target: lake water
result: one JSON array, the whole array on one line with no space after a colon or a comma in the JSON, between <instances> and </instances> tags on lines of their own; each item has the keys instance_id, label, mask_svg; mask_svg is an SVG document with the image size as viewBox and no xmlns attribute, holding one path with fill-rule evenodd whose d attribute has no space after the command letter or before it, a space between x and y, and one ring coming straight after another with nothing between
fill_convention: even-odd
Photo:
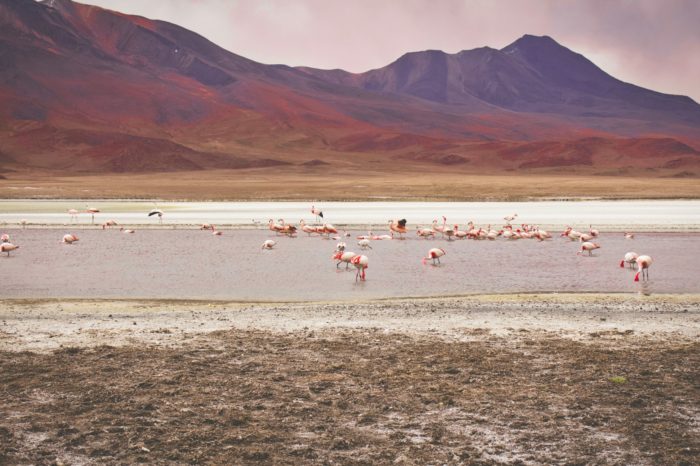
<instances>
[{"instance_id":1,"label":"lake water","mask_svg":"<svg viewBox=\"0 0 700 466\"><path fill-rule=\"evenodd\" d=\"M0 229L11 235L13 242L22 247L9 257L0 257L2 280L0 295L4 298L172 298L251 300L348 300L408 296L433 296L478 293L525 292L597 292L700 293L700 233L640 233L634 240L626 240L621 233L602 233L598 241L603 246L590 257L576 255L579 244L559 237L541 243L533 240L457 241L410 239L371 242L373 249L364 252L370 259L366 282L355 283L355 271L337 270L331 257L336 241L301 235L297 238L278 237L275 249L266 252L260 249L263 240L275 237L267 230L226 230L220 238L207 231L180 229L143 229L129 236L116 230L89 229L77 232L82 240L74 245L60 244L61 238L69 229ZM633 283L634 272L618 267L622 257L628 250L654 257L649 283ZM448 251L441 266L421 265L421 259L431 247L441 247ZM359 253L353 230L353 239L348 239L349 249Z\"/></svg>"},{"instance_id":2,"label":"lake water","mask_svg":"<svg viewBox=\"0 0 700 466\"><path fill-rule=\"evenodd\" d=\"M593 223L599 229L630 229L656 231L687 231L700 229L700 200L634 200L630 201L551 201L525 202L458 202L440 203L418 202L326 202L317 204L324 212L326 221L340 225L348 224L378 228L385 225L389 219L407 218L410 225L427 224L446 215L449 222L463 225L470 220L483 225L502 225L504 216L518 213L517 223L537 224L550 228L558 228L568 224L583 228ZM167 226L208 223L219 225L250 225L256 222L266 223L269 218L283 218L291 224L303 218L309 222L315 219L310 213L311 202L159 202L157 206L164 211L163 223ZM91 223L91 216L85 213L86 201L0 200L0 224L15 225L24 219L30 224L68 224L71 220L66 211L72 208L83 211L79 216L78 223L85 226ZM88 204L101 210L95 217L96 224L111 219L123 224L159 225L158 218L145 215L157 205L150 201L89 201Z\"/></svg>"}]
</instances>

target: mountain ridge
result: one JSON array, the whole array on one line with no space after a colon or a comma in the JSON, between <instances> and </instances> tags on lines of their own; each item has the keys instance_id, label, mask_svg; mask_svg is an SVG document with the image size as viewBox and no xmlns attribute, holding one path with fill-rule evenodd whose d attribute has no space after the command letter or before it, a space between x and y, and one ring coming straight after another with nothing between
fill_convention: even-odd
<instances>
[{"instance_id":1,"label":"mountain ridge","mask_svg":"<svg viewBox=\"0 0 700 466\"><path fill-rule=\"evenodd\" d=\"M615 154L608 159L594 158L595 164L581 164L586 169L632 168L641 156L647 169L663 169L674 159L675 168L700 172L697 149L700 145L700 106L689 97L664 94L620 81L550 37L526 35L501 49L481 47L450 54L437 50L407 53L384 67L362 73L262 64L221 48L204 37L173 24L63 0L0 0L0 123L0 147L12 170L42 169L87 172L132 171L151 171L264 168L291 169L313 159L326 161L329 170L337 164L354 164L361 171L366 154L382 155L380 163L454 164L464 168L519 169L523 166L500 155L535 143L544 163L530 160L525 168L560 169L556 151L595 151ZM677 140L685 154L672 150L650 163L645 152L668 148L667 139ZM602 144L588 138L642 140L644 144L620 143ZM152 160L142 160L156 146ZM30 133L44 127L45 133Z\"/></svg>"}]
</instances>

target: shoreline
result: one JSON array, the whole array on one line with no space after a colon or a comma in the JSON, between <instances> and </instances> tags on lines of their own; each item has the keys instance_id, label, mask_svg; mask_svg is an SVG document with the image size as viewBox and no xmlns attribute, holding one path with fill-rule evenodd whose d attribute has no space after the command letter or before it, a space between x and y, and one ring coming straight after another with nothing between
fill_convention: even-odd
<instances>
[{"instance_id":1,"label":"shoreline","mask_svg":"<svg viewBox=\"0 0 700 466\"><path fill-rule=\"evenodd\" d=\"M193 339L205 338L212 332L232 330L256 330L291 334L310 331L329 332L376 329L410 335L419 338L430 336L449 340L470 339L476 336L520 338L524 328L529 337L531 332L541 332L579 341L590 339L590 335L602 331L623 332L631 330L637 337L691 341L700 338L700 294L663 294L647 296L624 293L514 293L440 297L394 298L350 301L262 302L258 301L145 299L0 299L0 351L49 351L65 346L132 345L181 345Z\"/></svg>"}]
</instances>

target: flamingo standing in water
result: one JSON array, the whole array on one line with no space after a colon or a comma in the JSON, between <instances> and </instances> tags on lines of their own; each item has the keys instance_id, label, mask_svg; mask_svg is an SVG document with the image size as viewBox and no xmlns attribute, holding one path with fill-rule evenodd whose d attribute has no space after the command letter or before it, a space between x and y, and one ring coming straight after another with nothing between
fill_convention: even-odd
<instances>
[{"instance_id":1,"label":"flamingo standing in water","mask_svg":"<svg viewBox=\"0 0 700 466\"><path fill-rule=\"evenodd\" d=\"M512 215L504 217L505 222L506 220L506 225L510 225L510 222L514 220L518 215L519 214L515 213Z\"/></svg>"},{"instance_id":2,"label":"flamingo standing in water","mask_svg":"<svg viewBox=\"0 0 700 466\"><path fill-rule=\"evenodd\" d=\"M649 280L649 275L648 270L652 263L652 258L647 255L642 255L636 258L636 262L638 267L638 271L635 276L634 281L639 281L639 276L641 272L643 279Z\"/></svg>"},{"instance_id":3,"label":"flamingo standing in water","mask_svg":"<svg viewBox=\"0 0 700 466\"><path fill-rule=\"evenodd\" d=\"M443 216L443 222L442 226L438 226L438 221L437 219L433 220L432 225L432 230L437 233L439 233L444 236L444 232L446 224L446 218L447 217Z\"/></svg>"},{"instance_id":4,"label":"flamingo standing in water","mask_svg":"<svg viewBox=\"0 0 700 466\"><path fill-rule=\"evenodd\" d=\"M407 223L406 219L401 219L396 223L395 224L393 220L389 220L389 228L392 233L392 238L393 236L394 231L395 232L399 234L400 239L404 239L403 234L407 233L406 223Z\"/></svg>"},{"instance_id":5,"label":"flamingo standing in water","mask_svg":"<svg viewBox=\"0 0 700 466\"><path fill-rule=\"evenodd\" d=\"M624 235L625 235L625 239L634 239L635 236L634 233L625 232Z\"/></svg>"},{"instance_id":6,"label":"flamingo standing in water","mask_svg":"<svg viewBox=\"0 0 700 466\"><path fill-rule=\"evenodd\" d=\"M346 271L350 265L353 258L357 256L357 254L353 252L349 251L339 251L333 255L331 258L337 261L336 267L339 268L340 263L346 263Z\"/></svg>"},{"instance_id":7,"label":"flamingo standing in water","mask_svg":"<svg viewBox=\"0 0 700 466\"><path fill-rule=\"evenodd\" d=\"M573 228L569 226L567 226L566 230L559 236L564 236L568 237L571 241L575 241L579 239L582 235L580 232L573 230Z\"/></svg>"},{"instance_id":8,"label":"flamingo standing in water","mask_svg":"<svg viewBox=\"0 0 700 466\"><path fill-rule=\"evenodd\" d=\"M62 243L67 244L72 244L75 242L79 241L79 239L76 235L72 234L65 234L62 239Z\"/></svg>"},{"instance_id":9,"label":"flamingo standing in water","mask_svg":"<svg viewBox=\"0 0 700 466\"><path fill-rule=\"evenodd\" d=\"M600 245L596 243L589 242L586 242L582 243L581 248L579 252L577 252L578 255L582 255L584 251L588 251L590 257L591 255L592 257L592 251L596 249L600 248Z\"/></svg>"},{"instance_id":10,"label":"flamingo standing in water","mask_svg":"<svg viewBox=\"0 0 700 466\"><path fill-rule=\"evenodd\" d=\"M266 240L262 245L261 249L265 250L269 250L274 248L273 247L277 244L276 243L275 241L270 239L271 240Z\"/></svg>"},{"instance_id":11,"label":"flamingo standing in water","mask_svg":"<svg viewBox=\"0 0 700 466\"><path fill-rule=\"evenodd\" d=\"M122 233L127 234L131 234L135 233L135 230L131 229L125 229L122 227L121 226L120 230Z\"/></svg>"},{"instance_id":12,"label":"flamingo standing in water","mask_svg":"<svg viewBox=\"0 0 700 466\"><path fill-rule=\"evenodd\" d=\"M318 233L317 229L314 227L307 225L303 219L301 219L299 223L300 227L301 230L309 235L310 237L312 233L313 234Z\"/></svg>"},{"instance_id":13,"label":"flamingo standing in water","mask_svg":"<svg viewBox=\"0 0 700 466\"><path fill-rule=\"evenodd\" d=\"M351 264L355 266L357 270L355 281L362 280L360 281L365 281L366 277L365 272L368 267L368 257L364 255L357 255L351 259Z\"/></svg>"},{"instance_id":14,"label":"flamingo standing in water","mask_svg":"<svg viewBox=\"0 0 700 466\"><path fill-rule=\"evenodd\" d=\"M365 238L361 239L360 239L357 244L364 250L365 249L372 249L371 245L370 244L370 240Z\"/></svg>"},{"instance_id":15,"label":"flamingo standing in water","mask_svg":"<svg viewBox=\"0 0 700 466\"><path fill-rule=\"evenodd\" d=\"M446 227L443 232L444 236L446 236L448 241L452 241L455 235L455 233L454 229L450 227Z\"/></svg>"},{"instance_id":16,"label":"flamingo standing in water","mask_svg":"<svg viewBox=\"0 0 700 466\"><path fill-rule=\"evenodd\" d=\"M102 228L103 230L107 228L113 227L118 225L116 221L112 220L109 220L102 224Z\"/></svg>"},{"instance_id":17,"label":"flamingo standing in water","mask_svg":"<svg viewBox=\"0 0 700 466\"><path fill-rule=\"evenodd\" d=\"M77 222L78 220L78 210L74 209L70 209L69 208L68 213L70 217L70 222L72 223L73 221Z\"/></svg>"},{"instance_id":18,"label":"flamingo standing in water","mask_svg":"<svg viewBox=\"0 0 700 466\"><path fill-rule=\"evenodd\" d=\"M589 234L594 237L598 237L599 235L599 230L593 228L592 225L589 225Z\"/></svg>"},{"instance_id":19,"label":"flamingo standing in water","mask_svg":"<svg viewBox=\"0 0 700 466\"><path fill-rule=\"evenodd\" d=\"M639 257L637 253L635 252L627 252L624 257L622 261L621 259L620 265L621 269L624 265L626 262L630 268L633 267L636 262L637 258Z\"/></svg>"},{"instance_id":20,"label":"flamingo standing in water","mask_svg":"<svg viewBox=\"0 0 700 466\"><path fill-rule=\"evenodd\" d=\"M154 208L147 214L149 218L150 217L156 215L157 215L159 219L159 223L162 224L163 222L163 218L162 220L163 215L163 211L158 208Z\"/></svg>"},{"instance_id":21,"label":"flamingo standing in water","mask_svg":"<svg viewBox=\"0 0 700 466\"><path fill-rule=\"evenodd\" d=\"M467 235L468 237L468 232L466 231L459 230L459 229L458 225L454 225L454 236L459 239L466 239Z\"/></svg>"},{"instance_id":22,"label":"flamingo standing in water","mask_svg":"<svg viewBox=\"0 0 700 466\"><path fill-rule=\"evenodd\" d=\"M434 240L435 231L432 229L426 229L418 227L417 228L416 232L419 237L426 239L430 238Z\"/></svg>"},{"instance_id":23,"label":"flamingo standing in water","mask_svg":"<svg viewBox=\"0 0 700 466\"><path fill-rule=\"evenodd\" d=\"M96 208L88 206L86 206L86 212L90 214L91 214L92 224L94 224L94 216L96 213L100 213L100 210Z\"/></svg>"},{"instance_id":24,"label":"flamingo standing in water","mask_svg":"<svg viewBox=\"0 0 700 466\"><path fill-rule=\"evenodd\" d=\"M19 246L8 242L4 242L0 244L0 252L6 252L8 257L10 256L10 252L14 250L19 248Z\"/></svg>"},{"instance_id":25,"label":"flamingo standing in water","mask_svg":"<svg viewBox=\"0 0 700 466\"><path fill-rule=\"evenodd\" d=\"M210 224L206 223L200 225L200 230L212 230L213 228L214 227Z\"/></svg>"},{"instance_id":26,"label":"flamingo standing in water","mask_svg":"<svg viewBox=\"0 0 700 466\"><path fill-rule=\"evenodd\" d=\"M311 210L311 214L315 216L316 218L316 223L320 223L320 218L324 218L323 213L320 209L316 209L314 205L312 205Z\"/></svg>"},{"instance_id":27,"label":"flamingo standing in water","mask_svg":"<svg viewBox=\"0 0 700 466\"><path fill-rule=\"evenodd\" d=\"M433 248L429 250L428 255L422 259L422 263L425 264L428 259L432 259L433 265L436 265L435 261L437 260L437 263L440 264L440 257L444 256L446 253L443 249L439 248Z\"/></svg>"},{"instance_id":28,"label":"flamingo standing in water","mask_svg":"<svg viewBox=\"0 0 700 466\"><path fill-rule=\"evenodd\" d=\"M322 234L325 234L327 239L330 238L330 234L335 234L334 235L338 233L337 229L331 224L327 223L323 225L321 230Z\"/></svg>"},{"instance_id":29,"label":"flamingo standing in water","mask_svg":"<svg viewBox=\"0 0 700 466\"><path fill-rule=\"evenodd\" d=\"M10 241L10 236L7 234L2 234L0 237L0 243L9 243Z\"/></svg>"}]
</instances>

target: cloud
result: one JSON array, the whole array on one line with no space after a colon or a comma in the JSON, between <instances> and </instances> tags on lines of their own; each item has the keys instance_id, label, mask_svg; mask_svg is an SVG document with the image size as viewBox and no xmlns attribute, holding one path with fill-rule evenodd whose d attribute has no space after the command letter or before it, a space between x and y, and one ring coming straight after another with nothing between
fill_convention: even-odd
<instances>
[{"instance_id":1,"label":"cloud","mask_svg":"<svg viewBox=\"0 0 700 466\"><path fill-rule=\"evenodd\" d=\"M384 66L409 51L432 49L454 52L486 45L501 48L524 34L549 35L564 45L585 55L609 73L625 81L664 92L689 95L700 102L700 29L697 25L700 14L700 1L692 0L445 0L437 2L430 0L377 1L373 0L162 0L150 3L140 0L82 0L89 3L120 11L172 22L197 32L230 51L260 62L342 69L357 72Z\"/></svg>"}]
</instances>

